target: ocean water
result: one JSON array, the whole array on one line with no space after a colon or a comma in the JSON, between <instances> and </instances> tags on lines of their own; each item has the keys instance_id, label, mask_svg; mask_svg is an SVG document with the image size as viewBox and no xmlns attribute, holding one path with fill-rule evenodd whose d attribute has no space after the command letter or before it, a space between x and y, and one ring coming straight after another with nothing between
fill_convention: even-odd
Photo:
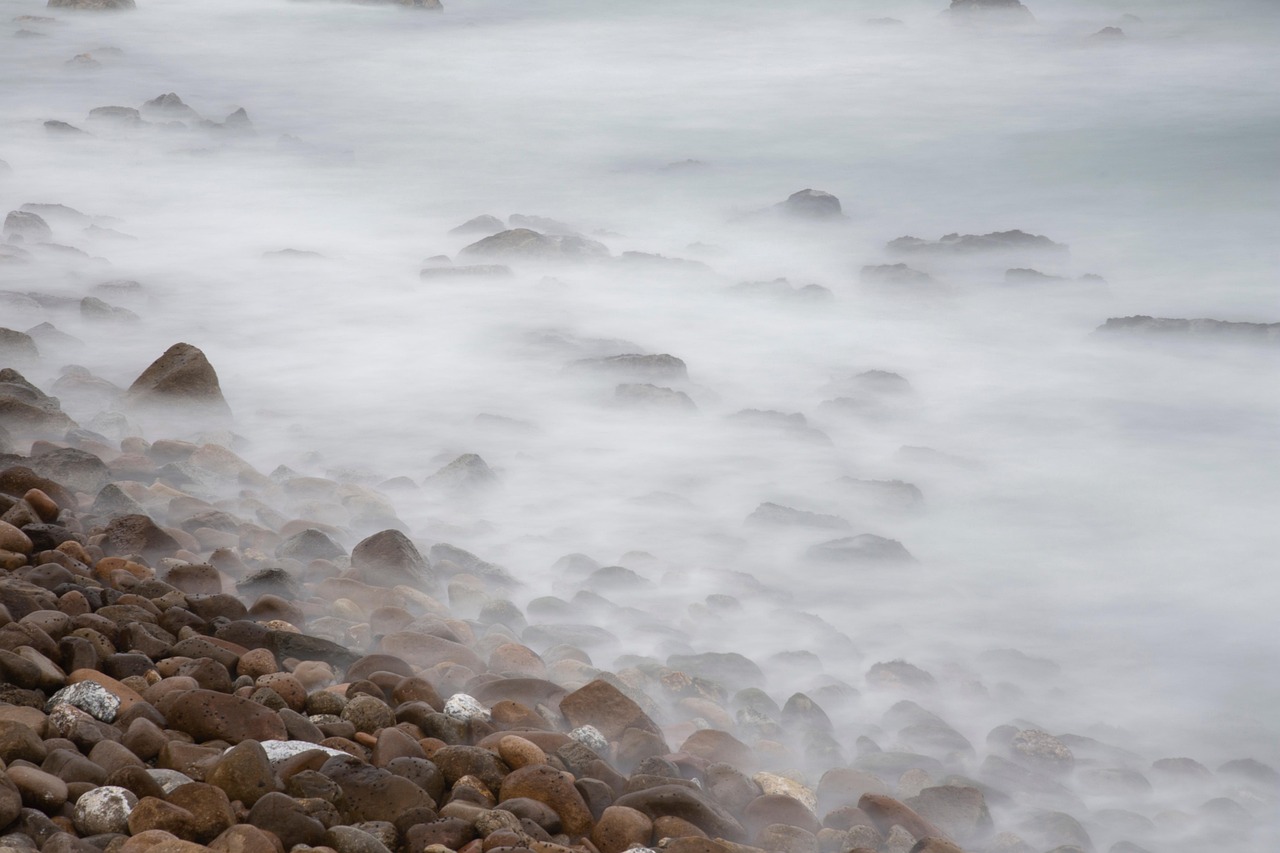
<instances>
[{"instance_id":1,"label":"ocean water","mask_svg":"<svg viewBox=\"0 0 1280 853\"><path fill-rule=\"evenodd\" d=\"M1143 756L1280 762L1276 553L1280 552L1280 348L1270 345L1095 335L1106 318L1134 315L1279 322L1280 10L1274 3L1035 2L1033 26L954 26L933 2L448 2L445 13L344 3L144 0L128 15L57 14L57 23L9 21L50 11L25 0L0 0L0 207L57 202L85 212L110 233L51 216L56 241L88 256L39 251L30 263L0 266L0 290L82 296L107 279L138 280L144 294L103 297L139 314L136 323L89 323L72 310L5 302L0 325L23 330L47 320L85 345L52 350L27 374L47 389L63 364L77 363L122 386L179 339L201 346L217 369L250 462L377 485L400 475L420 483L461 453L479 453L500 483L476 494L387 488L407 529L424 542L448 541L504 566L519 580L516 603L595 587L612 605L579 598L581 620L606 626L619 641L592 655L604 667L617 656L736 650L760 661L776 699L838 680L863 696L831 714L850 759L857 735L876 732L881 711L902 696L866 681L872 663L902 658L934 674L943 686L923 700L978 747L992 727L1014 720L1095 737ZM420 279L427 257L457 253L480 236L448 232L477 214L551 216L608 247L702 263L512 261L512 277ZM565 367L577 359L636 352L672 354L687 363L688 379L659 383L687 393L696 412L619 406L616 375ZM888 240L1014 230L1049 236L1069 252L899 255ZM169 91L213 122L244 107L255 132L89 120L95 106L135 106ZM886 565L812 560L812 546L858 532L900 541L916 561ZM844 218L817 222L779 217L771 206L808 187L837 195ZM745 523L763 502L844 518L844 530ZM1058 664L1057 674L1020 681L997 672L983 652L1011 648ZM636 586L605 588L555 561L574 552L636 572ZM904 262L933 276L930 293L862 281L861 267ZM910 481L924 497L914 509L866 498L842 478ZM1236 793L1259 826L1231 849L1270 849L1276 803ZM1208 800L1200 790L1122 805L1148 817ZM857 375L874 370L899 374L910 390L878 393ZM804 415L806 428L766 421L730 417L747 409ZM1028 266L1063 280L1007 283L1004 271ZM1154 835L1174 850L1219 830ZM44 121L65 120L93 136L51 136ZM735 595L741 610L707 608L706 595ZM747 294L734 285L782 278L788 285ZM96 413L90 400L63 399L82 420ZM827 289L825 299L781 292L811 284ZM1124 28L1123 41L1090 38L1106 25ZM1080 814L1102 844L1112 833ZM287 248L318 256L263 257Z\"/></svg>"}]
</instances>

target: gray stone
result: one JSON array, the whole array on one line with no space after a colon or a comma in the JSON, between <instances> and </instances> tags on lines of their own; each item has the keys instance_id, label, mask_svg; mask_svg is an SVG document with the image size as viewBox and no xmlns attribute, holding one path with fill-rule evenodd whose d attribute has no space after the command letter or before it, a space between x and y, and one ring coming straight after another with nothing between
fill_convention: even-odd
<instances>
[{"instance_id":1,"label":"gray stone","mask_svg":"<svg viewBox=\"0 0 1280 853\"><path fill-rule=\"evenodd\" d=\"M83 794L76 800L73 815L73 821L78 831L84 836L108 833L128 834L128 816L139 800L134 793L124 788L115 786L103 786L91 790Z\"/></svg>"},{"instance_id":2,"label":"gray stone","mask_svg":"<svg viewBox=\"0 0 1280 853\"><path fill-rule=\"evenodd\" d=\"M48 700L45 707L46 713L52 713L57 706L65 704L77 707L103 722L110 723L115 720L121 704L118 698L94 681L86 680L61 689Z\"/></svg>"}]
</instances>

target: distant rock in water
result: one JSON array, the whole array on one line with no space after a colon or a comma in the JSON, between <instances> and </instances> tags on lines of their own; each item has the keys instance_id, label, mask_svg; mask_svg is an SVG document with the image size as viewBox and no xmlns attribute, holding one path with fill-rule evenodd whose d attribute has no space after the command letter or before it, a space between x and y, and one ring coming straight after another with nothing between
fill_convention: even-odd
<instances>
[{"instance_id":1,"label":"distant rock in water","mask_svg":"<svg viewBox=\"0 0 1280 853\"><path fill-rule=\"evenodd\" d=\"M42 242L47 242L53 239L52 229L40 215L32 212L16 210L8 213L3 224L2 234L6 239L13 240L17 238L23 241Z\"/></svg>"},{"instance_id":2,"label":"distant rock in water","mask_svg":"<svg viewBox=\"0 0 1280 853\"><path fill-rule=\"evenodd\" d=\"M456 493L474 493L486 490L498 484L498 477L478 454L463 454L426 479L423 484L429 488Z\"/></svg>"},{"instance_id":3,"label":"distant rock in water","mask_svg":"<svg viewBox=\"0 0 1280 853\"><path fill-rule=\"evenodd\" d=\"M504 278L511 277L513 273L510 267L502 264L475 264L471 265L426 267L420 270L419 277L424 280L436 280L456 278Z\"/></svg>"},{"instance_id":4,"label":"distant rock in water","mask_svg":"<svg viewBox=\"0 0 1280 853\"><path fill-rule=\"evenodd\" d=\"M1126 35L1120 27L1109 26L1103 28L1092 35L1090 40L1101 41L1121 41L1126 39Z\"/></svg>"},{"instance_id":5,"label":"distant rock in water","mask_svg":"<svg viewBox=\"0 0 1280 853\"><path fill-rule=\"evenodd\" d=\"M927 254L962 254L1009 251L1066 252L1068 247L1041 235L1033 235L1017 229L1003 232L994 232L983 235L963 235L956 233L947 234L935 242L910 236L898 238L888 243L887 248L895 253Z\"/></svg>"},{"instance_id":6,"label":"distant rock in water","mask_svg":"<svg viewBox=\"0 0 1280 853\"><path fill-rule=\"evenodd\" d=\"M498 233L480 240L465 247L459 252L459 256L517 260L578 260L606 257L610 255L608 248L599 242L578 236L551 236L526 228L517 228Z\"/></svg>"},{"instance_id":7,"label":"distant rock in water","mask_svg":"<svg viewBox=\"0 0 1280 853\"><path fill-rule=\"evenodd\" d=\"M469 234L476 233L488 235L492 235L507 229L502 220L494 216L485 214L473 218L450 230L448 234Z\"/></svg>"},{"instance_id":8,"label":"distant rock in water","mask_svg":"<svg viewBox=\"0 0 1280 853\"><path fill-rule=\"evenodd\" d=\"M825 562L863 562L914 563L915 559L900 542L873 534L866 533L838 539L815 545L806 553L810 559Z\"/></svg>"},{"instance_id":9,"label":"distant rock in water","mask_svg":"<svg viewBox=\"0 0 1280 853\"><path fill-rule=\"evenodd\" d=\"M195 346L180 342L172 346L149 366L132 384L127 392L126 405L135 410L167 409L187 415L198 420L209 418L220 420L230 419L231 411L222 394L217 374L203 352Z\"/></svg>"},{"instance_id":10,"label":"distant rock in water","mask_svg":"<svg viewBox=\"0 0 1280 853\"><path fill-rule=\"evenodd\" d=\"M580 231L567 223L548 217L533 215L513 214L508 217L507 224L510 228L524 228L538 231L545 234L559 236L582 236Z\"/></svg>"},{"instance_id":11,"label":"distant rock in water","mask_svg":"<svg viewBox=\"0 0 1280 853\"><path fill-rule=\"evenodd\" d=\"M173 119L180 119L185 118L196 119L200 117L198 113L184 102L176 93L170 92L156 97L142 104L141 112L155 116Z\"/></svg>"},{"instance_id":12,"label":"distant rock in water","mask_svg":"<svg viewBox=\"0 0 1280 853\"><path fill-rule=\"evenodd\" d=\"M825 191L810 189L805 189L792 194L784 201L774 207L789 216L801 219L818 220L833 220L843 218L841 203L837 197Z\"/></svg>"},{"instance_id":13,"label":"distant rock in water","mask_svg":"<svg viewBox=\"0 0 1280 853\"><path fill-rule=\"evenodd\" d=\"M569 363L568 369L577 370L598 371L627 374L639 378L669 380L682 380L688 378L687 366L683 360L668 354L624 354L599 358L582 359Z\"/></svg>"},{"instance_id":14,"label":"distant rock in water","mask_svg":"<svg viewBox=\"0 0 1280 853\"><path fill-rule=\"evenodd\" d=\"M811 512L769 502L765 502L759 505L746 519L747 526L766 526L805 527L823 529L846 530L851 527L848 521L838 516Z\"/></svg>"},{"instance_id":15,"label":"distant rock in water","mask_svg":"<svg viewBox=\"0 0 1280 853\"><path fill-rule=\"evenodd\" d=\"M935 296L947 293L948 288L927 273L913 268L904 263L872 265L862 267L859 278L864 290L886 295L901 296Z\"/></svg>"},{"instance_id":16,"label":"distant rock in water","mask_svg":"<svg viewBox=\"0 0 1280 853\"><path fill-rule=\"evenodd\" d=\"M640 408L662 409L693 412L697 411L697 406L686 393L669 388L643 383L624 383L617 386L615 390L615 400L620 404Z\"/></svg>"},{"instance_id":17,"label":"distant rock in water","mask_svg":"<svg viewBox=\"0 0 1280 853\"><path fill-rule=\"evenodd\" d=\"M922 505L924 500L921 490L913 484L898 480L866 480L843 476L838 482L868 506L899 510L915 509Z\"/></svg>"},{"instance_id":18,"label":"distant rock in water","mask_svg":"<svg viewBox=\"0 0 1280 853\"><path fill-rule=\"evenodd\" d=\"M135 0L48 0L47 8L61 8L85 10L131 10L136 8Z\"/></svg>"},{"instance_id":19,"label":"distant rock in water","mask_svg":"<svg viewBox=\"0 0 1280 853\"><path fill-rule=\"evenodd\" d=\"M740 282L729 289L734 294L750 297L760 297L800 302L826 302L834 299L834 295L828 288L815 284L809 284L798 287L791 285L787 278L779 278L769 281L756 281Z\"/></svg>"},{"instance_id":20,"label":"distant rock in water","mask_svg":"<svg viewBox=\"0 0 1280 853\"><path fill-rule=\"evenodd\" d=\"M48 133L56 135L69 136L89 136L87 132L66 122L58 120L49 120L42 123Z\"/></svg>"},{"instance_id":21,"label":"distant rock in water","mask_svg":"<svg viewBox=\"0 0 1280 853\"><path fill-rule=\"evenodd\" d=\"M1096 330L1100 333L1119 333L1218 340L1231 340L1247 342L1280 342L1280 323L1231 322L1212 319L1188 319L1158 318L1142 315L1136 315L1131 317L1110 318Z\"/></svg>"},{"instance_id":22,"label":"distant rock in water","mask_svg":"<svg viewBox=\"0 0 1280 853\"><path fill-rule=\"evenodd\" d=\"M1030 10L1018 0L952 0L951 6L944 12L954 20L964 22L1033 23L1035 19Z\"/></svg>"}]
</instances>

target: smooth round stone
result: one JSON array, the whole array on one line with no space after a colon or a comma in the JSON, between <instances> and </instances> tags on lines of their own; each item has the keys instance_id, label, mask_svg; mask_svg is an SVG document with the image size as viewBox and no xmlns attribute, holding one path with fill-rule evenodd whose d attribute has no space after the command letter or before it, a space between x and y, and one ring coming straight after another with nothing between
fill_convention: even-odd
<instances>
[{"instance_id":1,"label":"smooth round stone","mask_svg":"<svg viewBox=\"0 0 1280 853\"><path fill-rule=\"evenodd\" d=\"M73 820L77 830L84 836L112 833L128 834L128 816L139 800L132 792L124 788L115 786L104 786L89 791L80 796L75 805Z\"/></svg>"},{"instance_id":2,"label":"smooth round stone","mask_svg":"<svg viewBox=\"0 0 1280 853\"><path fill-rule=\"evenodd\" d=\"M189 776L176 770L164 769L148 769L147 773L158 783L167 795L171 793L182 785L187 784L193 781Z\"/></svg>"}]
</instances>

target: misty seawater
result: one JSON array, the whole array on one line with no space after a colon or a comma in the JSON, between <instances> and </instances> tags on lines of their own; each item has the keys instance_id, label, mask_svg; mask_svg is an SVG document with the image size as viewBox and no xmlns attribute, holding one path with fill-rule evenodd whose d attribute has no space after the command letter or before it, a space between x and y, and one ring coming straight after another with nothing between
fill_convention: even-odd
<instances>
[{"instance_id":1,"label":"misty seawater","mask_svg":"<svg viewBox=\"0 0 1280 853\"><path fill-rule=\"evenodd\" d=\"M740 651L764 667L774 699L843 681L862 695L828 710L847 761L860 734L891 744L880 715L905 695L867 683L871 664L902 658L934 675L940 688L918 699L973 743L975 773L990 729L1014 721L1091 737L1152 760L1187 755L1212 768L1238 757L1280 764L1279 552L1280 348L1267 344L1095 335L1106 318L1140 315L1279 322L1280 12L1272 3L1036 2L1033 28L956 28L937 16L943 2L674 3L448 2L444 14L342 3L144 0L129 15L66 14L0 49L0 191L5 212L30 202L68 204L128 238L52 222L56 237L92 258L45 255L0 269L0 290L81 295L110 278L141 281L137 323L106 325L16 302L0 304L0 325L22 330L47 320L87 345L51 355L27 376L45 388L72 362L123 387L173 341L196 343L216 366L250 462L377 485L400 475L419 483L462 453L480 454L501 484L473 494L387 489L405 525L422 542L450 542L503 566L521 582L512 599L572 598L592 582L556 560L574 552L639 576L579 600L580 618L617 636L592 657L602 667L618 656ZM701 262L513 263L510 278L419 278L427 257L457 253L483 235L448 232L478 214L551 216L610 248ZM654 381L688 393L696 413L616 405L617 375L565 367L573 361L632 352L670 353L688 364L688 379ZM140 104L169 91L215 122L243 106L256 133L88 122L93 107ZM894 255L888 240L1014 230L1069 244L1069 254ZM899 540L916 562L875 565L806 558L813 545L862 532ZM803 222L761 211L807 187L837 195L846 218ZM1076 789L1089 808L1195 812L1209 794L1158 791L1119 805ZM862 267L903 262L930 274L940 286L926 294L863 282ZM846 519L847 529L743 523L764 502ZM915 483L924 500L912 508L867 498L844 478ZM1259 828L1231 849L1271 849L1276 802L1242 798ZM1012 676L988 652L1007 648L1058 667ZM1164 850L1196 849L1214 830L1196 823L1181 834L1152 830ZM872 369L900 374L910 390L879 392L856 378ZM40 3L0 0L0 19L45 14ZM1005 270L1027 266L1064 281L1006 282ZM731 417L747 409L804 415L806 428L777 418ZM1101 850L1122 836L1080 813ZM84 139L48 135L50 118L91 131ZM812 283L830 291L826 299L782 292ZM1123 42L1090 39L1103 26L1123 27ZM741 609L708 606L707 595L736 596ZM91 403L64 399L73 416L92 416ZM67 61L87 52L101 64L89 70ZM785 288L734 288L785 277ZM286 248L320 256L263 257Z\"/></svg>"}]
</instances>

